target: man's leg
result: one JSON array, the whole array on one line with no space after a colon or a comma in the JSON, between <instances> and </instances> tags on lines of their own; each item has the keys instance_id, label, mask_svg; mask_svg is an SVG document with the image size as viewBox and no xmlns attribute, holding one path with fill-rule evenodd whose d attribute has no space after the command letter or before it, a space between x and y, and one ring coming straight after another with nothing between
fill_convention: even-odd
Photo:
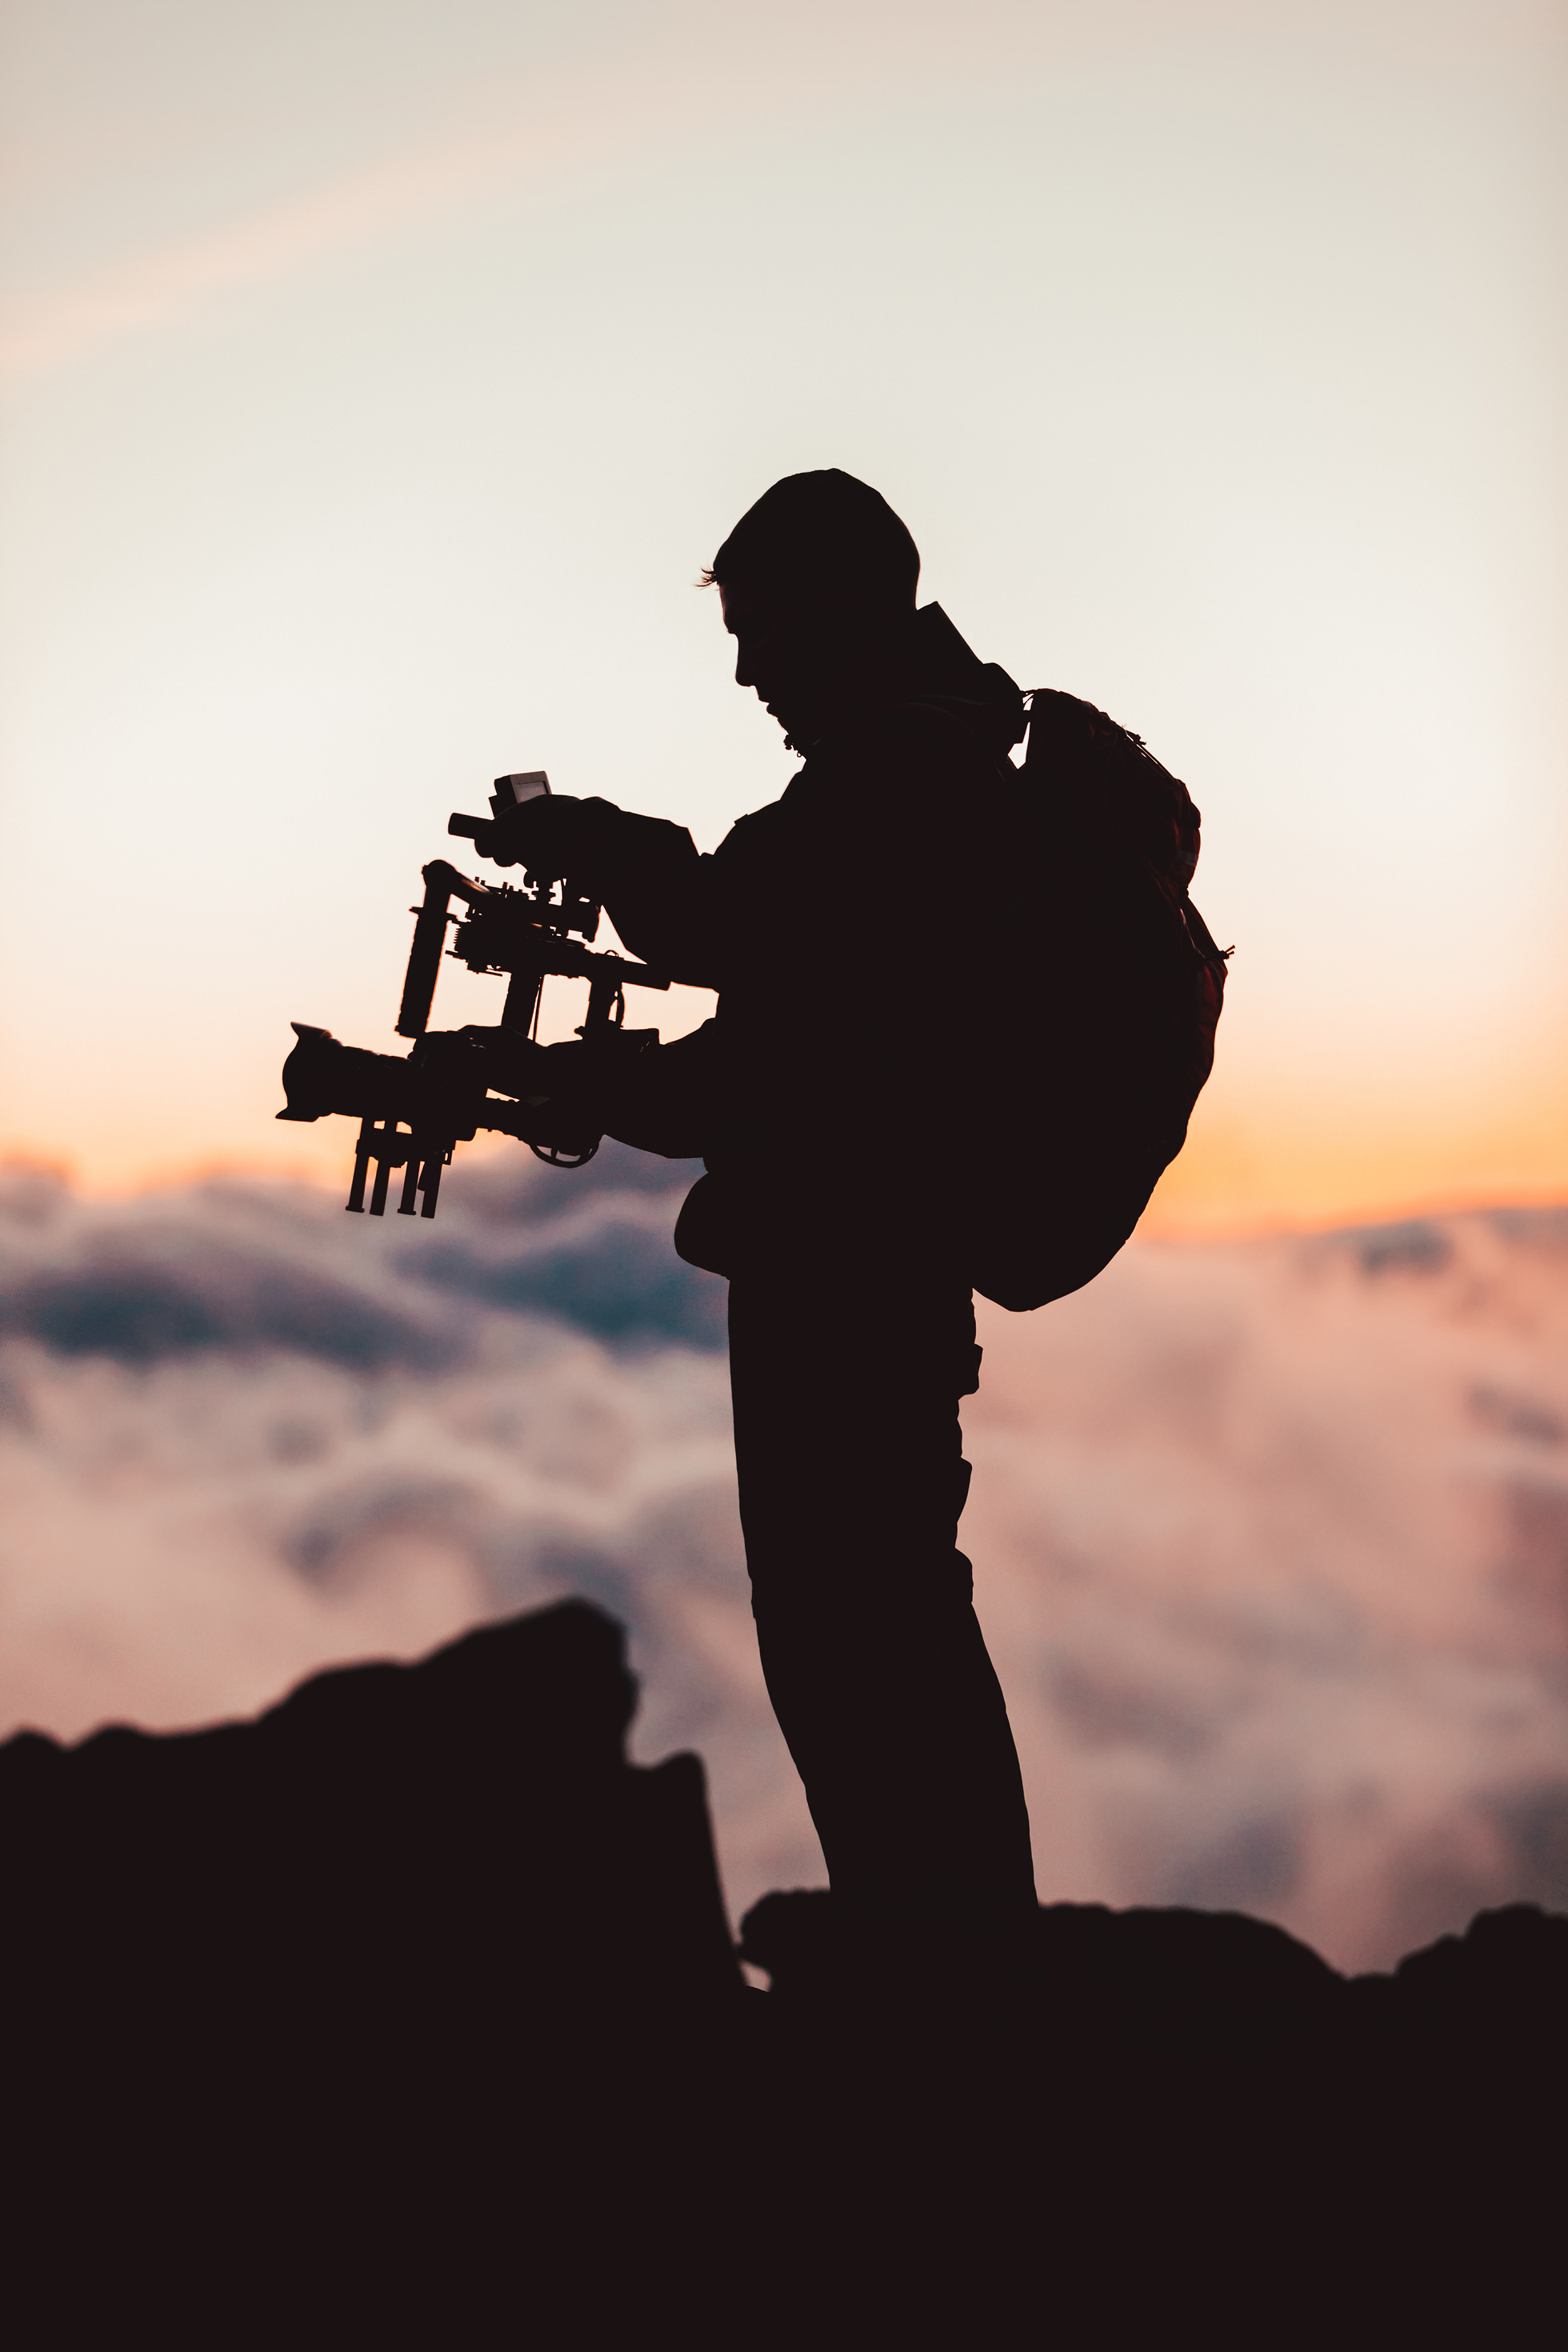
<instances>
[{"instance_id":1,"label":"man's leg","mask_svg":"<svg viewBox=\"0 0 1568 2352\"><path fill-rule=\"evenodd\" d=\"M1027 1812L1005 1706L972 1606L970 1565L954 1545L968 1475L962 1455L957 1398L973 1382L973 1315L966 1287L900 1270L898 1282L832 1277L796 1265L731 1281L731 1345L741 1504L763 1668L779 1720L805 1784L837 1897L878 1910L931 1911L966 1919L1034 1906Z\"/></svg>"}]
</instances>

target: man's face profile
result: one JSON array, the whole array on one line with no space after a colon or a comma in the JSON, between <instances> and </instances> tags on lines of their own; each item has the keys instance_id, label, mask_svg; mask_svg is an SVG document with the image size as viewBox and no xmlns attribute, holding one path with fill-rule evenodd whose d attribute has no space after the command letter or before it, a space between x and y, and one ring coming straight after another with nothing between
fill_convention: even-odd
<instances>
[{"instance_id":1,"label":"man's face profile","mask_svg":"<svg viewBox=\"0 0 1568 2352\"><path fill-rule=\"evenodd\" d=\"M850 634L840 620L837 627L826 608L770 597L750 584L719 583L723 621L736 646L735 681L741 688L753 689L775 720L792 735L805 723L825 689L831 688L851 658Z\"/></svg>"},{"instance_id":2,"label":"man's face profile","mask_svg":"<svg viewBox=\"0 0 1568 2352\"><path fill-rule=\"evenodd\" d=\"M784 686L790 668L787 642L795 633L791 625L794 618L782 604L742 585L719 583L719 592L725 627L736 641L735 681L742 688L753 688L771 710L773 689Z\"/></svg>"}]
</instances>

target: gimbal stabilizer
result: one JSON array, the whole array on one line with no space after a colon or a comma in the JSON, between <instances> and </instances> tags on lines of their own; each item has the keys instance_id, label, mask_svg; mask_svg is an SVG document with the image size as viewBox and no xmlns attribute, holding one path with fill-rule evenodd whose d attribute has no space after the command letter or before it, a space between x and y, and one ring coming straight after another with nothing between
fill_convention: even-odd
<instances>
[{"instance_id":1,"label":"gimbal stabilizer","mask_svg":"<svg viewBox=\"0 0 1568 2352\"><path fill-rule=\"evenodd\" d=\"M579 1112L546 1092L547 1056L533 1039L545 975L588 979L587 1019L578 1032L588 1070L657 1043L657 1030L627 1030L624 1024L626 985L666 990L668 978L616 955L590 951L602 910L567 878L557 886L525 876L523 887L487 887L438 858L422 868L425 887L408 961L395 1034L414 1041L405 1059L343 1045L324 1030L293 1023L298 1043L284 1065L285 1121L310 1122L331 1114L361 1118L348 1210L362 1213L372 1163L371 1214L384 1214L392 1169L405 1169L398 1213L435 1216L441 1171L458 1142L471 1140L479 1128L517 1136L550 1164L574 1168L593 1158L601 1139ZM510 976L500 1024L433 1033L427 1027L448 925L458 924L450 953L476 971ZM494 814L549 791L548 777L537 772L499 778L489 802ZM454 814L447 832L486 845L488 821Z\"/></svg>"}]
</instances>

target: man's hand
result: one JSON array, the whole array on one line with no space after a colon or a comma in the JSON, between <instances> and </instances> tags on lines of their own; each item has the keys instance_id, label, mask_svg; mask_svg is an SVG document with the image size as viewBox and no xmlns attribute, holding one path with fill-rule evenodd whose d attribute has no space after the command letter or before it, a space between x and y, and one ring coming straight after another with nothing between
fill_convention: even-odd
<instances>
[{"instance_id":1,"label":"man's hand","mask_svg":"<svg viewBox=\"0 0 1568 2352\"><path fill-rule=\"evenodd\" d=\"M504 811L474 837L479 853L503 867L521 866L541 881L557 882L582 866L589 845L584 802L574 797L542 794Z\"/></svg>"},{"instance_id":2,"label":"man's hand","mask_svg":"<svg viewBox=\"0 0 1568 2352\"><path fill-rule=\"evenodd\" d=\"M689 836L662 821L628 814L601 797L541 796L516 804L488 822L459 815L449 821L448 831L473 841L477 853L504 867L521 866L542 884L565 880L599 904L630 864L645 867L651 855L658 866L661 852L668 862L670 836L687 862L697 863Z\"/></svg>"}]
</instances>

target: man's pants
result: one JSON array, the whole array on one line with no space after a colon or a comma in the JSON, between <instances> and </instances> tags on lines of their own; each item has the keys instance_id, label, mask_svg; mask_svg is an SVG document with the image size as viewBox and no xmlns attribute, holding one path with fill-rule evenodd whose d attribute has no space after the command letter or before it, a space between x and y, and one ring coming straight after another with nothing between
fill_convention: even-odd
<instances>
[{"instance_id":1,"label":"man's pants","mask_svg":"<svg viewBox=\"0 0 1568 2352\"><path fill-rule=\"evenodd\" d=\"M970 1471L963 1458L957 1400L975 1386L974 1322L968 1286L917 1266L832 1265L790 1252L767 1267L737 1275L731 1284L730 1341L740 1500L763 1671L779 1722L804 1783L836 1893L847 1908L976 1921L1034 1905L1027 1811L1005 1706L973 1610L970 1562L954 1547Z\"/></svg>"}]
</instances>

